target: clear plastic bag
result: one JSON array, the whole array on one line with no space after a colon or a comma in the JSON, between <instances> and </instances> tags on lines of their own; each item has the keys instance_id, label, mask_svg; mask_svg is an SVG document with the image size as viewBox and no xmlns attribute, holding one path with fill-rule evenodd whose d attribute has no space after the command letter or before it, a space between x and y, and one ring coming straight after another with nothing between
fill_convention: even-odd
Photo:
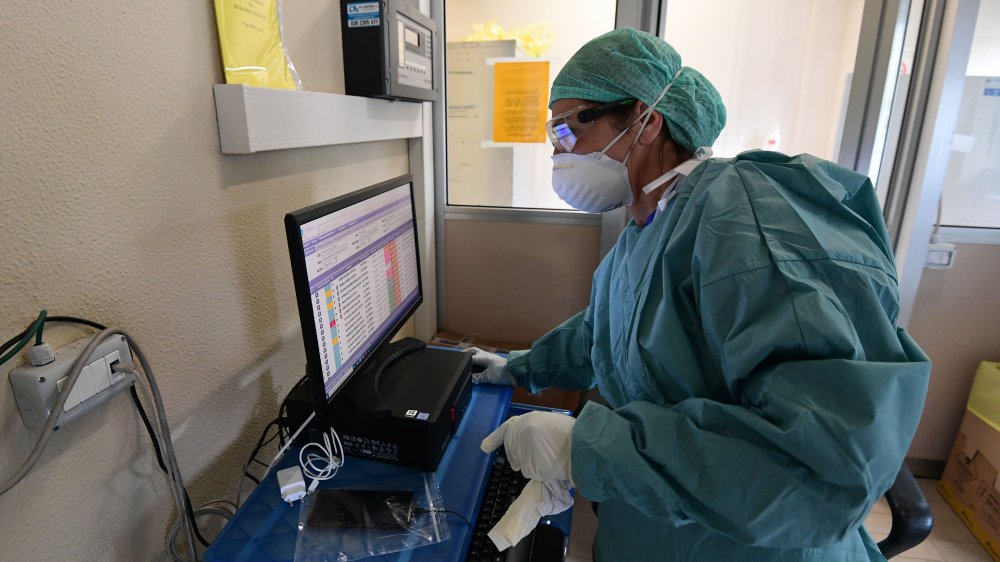
<instances>
[{"instance_id":1,"label":"clear plastic bag","mask_svg":"<svg viewBox=\"0 0 1000 562\"><path fill-rule=\"evenodd\" d=\"M510 30L504 29L497 20L491 20L485 23L473 25L473 33L467 36L465 41L483 41L516 39L517 44L529 57L543 57L554 41L554 34L549 23L538 23L520 27Z\"/></svg>"},{"instance_id":2,"label":"clear plastic bag","mask_svg":"<svg viewBox=\"0 0 1000 562\"><path fill-rule=\"evenodd\" d=\"M438 543L450 538L450 531L445 519L440 490L433 474L413 474L365 482L363 488L322 489L307 495L301 504L295 555L295 562L347 562L370 556L392 553Z\"/></svg>"}]
</instances>

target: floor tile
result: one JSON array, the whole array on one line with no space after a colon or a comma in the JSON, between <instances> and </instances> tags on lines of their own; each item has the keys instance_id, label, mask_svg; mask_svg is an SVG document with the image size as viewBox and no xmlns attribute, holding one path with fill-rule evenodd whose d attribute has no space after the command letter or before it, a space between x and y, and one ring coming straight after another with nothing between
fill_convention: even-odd
<instances>
[{"instance_id":1,"label":"floor tile","mask_svg":"<svg viewBox=\"0 0 1000 562\"><path fill-rule=\"evenodd\" d=\"M978 543L956 542L941 540L932 540L931 542L941 554L947 562L992 562L991 558L983 547Z\"/></svg>"},{"instance_id":2,"label":"floor tile","mask_svg":"<svg viewBox=\"0 0 1000 562\"><path fill-rule=\"evenodd\" d=\"M974 543L978 543L975 537L969 529L961 522L939 520L934 521L934 526L930 535L929 539L934 540L940 540L956 542Z\"/></svg>"},{"instance_id":3,"label":"floor tile","mask_svg":"<svg viewBox=\"0 0 1000 562\"><path fill-rule=\"evenodd\" d=\"M953 522L964 526L964 524L956 512L946 503L931 503L930 505L932 514L936 523L941 522Z\"/></svg>"},{"instance_id":4,"label":"floor tile","mask_svg":"<svg viewBox=\"0 0 1000 562\"><path fill-rule=\"evenodd\" d=\"M916 479L929 504L933 507L931 508L941 506L950 509L949 505L937 488L938 481L926 479Z\"/></svg>"},{"instance_id":5,"label":"floor tile","mask_svg":"<svg viewBox=\"0 0 1000 562\"><path fill-rule=\"evenodd\" d=\"M889 514L890 510L887 501L883 495L874 505L871 510L869 514Z\"/></svg>"},{"instance_id":6,"label":"floor tile","mask_svg":"<svg viewBox=\"0 0 1000 562\"><path fill-rule=\"evenodd\" d=\"M945 510L949 511L953 511L950 505L942 496L938 495L937 497L927 496L928 502L934 511ZM935 494L938 492L934 492Z\"/></svg>"},{"instance_id":7,"label":"floor tile","mask_svg":"<svg viewBox=\"0 0 1000 562\"><path fill-rule=\"evenodd\" d=\"M944 500L937 488L940 480L925 478L916 478L917 483L928 500L937 499Z\"/></svg>"},{"instance_id":8,"label":"floor tile","mask_svg":"<svg viewBox=\"0 0 1000 562\"><path fill-rule=\"evenodd\" d=\"M873 535L877 533L882 534L888 534L892 526L892 519L891 514L871 513L866 519L864 523L865 528Z\"/></svg>"},{"instance_id":9,"label":"floor tile","mask_svg":"<svg viewBox=\"0 0 1000 562\"><path fill-rule=\"evenodd\" d=\"M938 550L934 544L929 540L926 540L913 548L902 553L907 557L940 562L948 562Z\"/></svg>"},{"instance_id":10,"label":"floor tile","mask_svg":"<svg viewBox=\"0 0 1000 562\"><path fill-rule=\"evenodd\" d=\"M883 533L879 532L874 532L869 529L869 534L875 543L878 543L887 538L888 534L887 532Z\"/></svg>"}]
</instances>

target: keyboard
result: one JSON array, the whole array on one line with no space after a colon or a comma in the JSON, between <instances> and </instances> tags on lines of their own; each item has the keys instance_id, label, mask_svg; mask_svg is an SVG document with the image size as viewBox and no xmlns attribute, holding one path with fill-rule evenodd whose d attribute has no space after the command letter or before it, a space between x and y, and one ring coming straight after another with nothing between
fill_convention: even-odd
<instances>
[{"instance_id":1,"label":"keyboard","mask_svg":"<svg viewBox=\"0 0 1000 562\"><path fill-rule=\"evenodd\" d=\"M521 473L510 468L502 448L497 453L487 484L479 514L476 520L472 539L466 561L471 562L563 562L565 548L565 535L557 528L540 524L526 537L517 544L503 552L498 551L487 534L503 516L512 502L518 497L528 481Z\"/></svg>"}]
</instances>

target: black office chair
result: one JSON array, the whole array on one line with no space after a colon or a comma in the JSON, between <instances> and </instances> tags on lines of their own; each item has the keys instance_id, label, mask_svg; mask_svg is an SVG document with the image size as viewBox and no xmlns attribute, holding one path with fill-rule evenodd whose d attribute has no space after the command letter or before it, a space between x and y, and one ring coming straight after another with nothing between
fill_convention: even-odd
<instances>
[{"instance_id":1,"label":"black office chair","mask_svg":"<svg viewBox=\"0 0 1000 562\"><path fill-rule=\"evenodd\" d=\"M890 534L878 544L879 550L888 560L916 546L928 537L933 527L933 517L928 503L910 470L904 463L897 475L893 484L885 494L886 499L890 509L892 520Z\"/></svg>"}]
</instances>

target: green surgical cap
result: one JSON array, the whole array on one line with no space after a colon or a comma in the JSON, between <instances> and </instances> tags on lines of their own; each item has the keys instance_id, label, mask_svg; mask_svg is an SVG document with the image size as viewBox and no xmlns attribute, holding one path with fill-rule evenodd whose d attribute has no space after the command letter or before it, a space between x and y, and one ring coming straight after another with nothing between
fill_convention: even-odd
<instances>
[{"instance_id":1,"label":"green surgical cap","mask_svg":"<svg viewBox=\"0 0 1000 562\"><path fill-rule=\"evenodd\" d=\"M681 57L673 47L654 35L629 28L620 28L602 35L588 42L573 55L556 77L552 88L550 104L559 99L576 98L603 103L628 98L635 98L648 105L652 105L664 88L682 68ZM655 107L665 118L671 138L693 154L699 147L711 147L726 123L726 111L720 95L708 79L694 69L684 67L664 97Z\"/></svg>"}]
</instances>

